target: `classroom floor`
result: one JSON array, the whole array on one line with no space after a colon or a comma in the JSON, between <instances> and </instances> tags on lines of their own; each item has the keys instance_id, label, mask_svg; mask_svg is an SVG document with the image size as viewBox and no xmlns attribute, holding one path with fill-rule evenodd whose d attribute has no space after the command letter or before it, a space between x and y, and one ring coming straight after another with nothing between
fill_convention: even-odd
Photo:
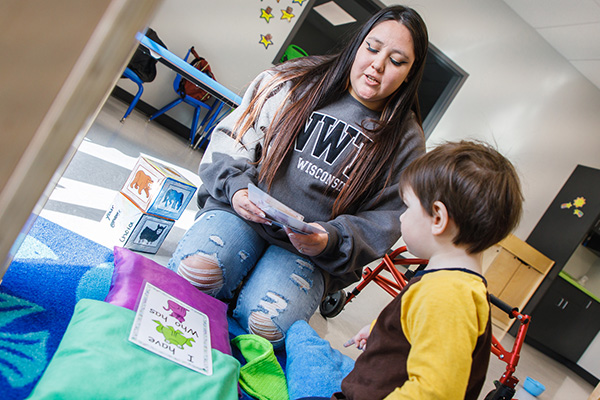
<instances>
[{"instance_id":1,"label":"classroom floor","mask_svg":"<svg viewBox=\"0 0 600 400\"><path fill-rule=\"evenodd\" d=\"M148 156L176 169L197 186L201 183L195 172L203 153L189 147L186 141L166 130L154 122L147 122L147 117L135 110L122 124L120 120L128 106L111 96L105 105L67 168L40 215L83 236L109 247L115 244L98 237L98 223L125 181L140 154ZM312 327L335 348L355 359L360 352L353 348L343 348L342 344L364 325L371 322L392 298L375 284L371 284L335 318L325 319L317 311L309 322ZM525 344L517 370L515 374L523 382L528 375L546 386L546 391L539 396L540 400L586 399L595 388L566 367ZM176 223L157 254L147 256L165 266L179 239L192 223L197 210L196 203L192 201L183 215ZM506 364L492 356L488 372L488 378L480 399L493 388L493 380L500 378ZM511 349L513 338L508 335L501 341L503 346Z\"/></svg>"}]
</instances>

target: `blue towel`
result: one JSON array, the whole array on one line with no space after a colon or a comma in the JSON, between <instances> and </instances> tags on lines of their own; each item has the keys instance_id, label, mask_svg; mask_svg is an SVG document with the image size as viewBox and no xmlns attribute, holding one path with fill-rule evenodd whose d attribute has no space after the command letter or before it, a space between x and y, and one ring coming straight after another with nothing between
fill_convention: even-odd
<instances>
[{"instance_id":1,"label":"blue towel","mask_svg":"<svg viewBox=\"0 0 600 400\"><path fill-rule=\"evenodd\" d=\"M305 397L324 397L329 398L333 393L341 391L341 383L343 379L354 367L354 360L331 347L329 342L319 337L315 330L305 321L297 321L288 330L286 336L286 350L287 354L286 375L290 400L299 399Z\"/></svg>"}]
</instances>

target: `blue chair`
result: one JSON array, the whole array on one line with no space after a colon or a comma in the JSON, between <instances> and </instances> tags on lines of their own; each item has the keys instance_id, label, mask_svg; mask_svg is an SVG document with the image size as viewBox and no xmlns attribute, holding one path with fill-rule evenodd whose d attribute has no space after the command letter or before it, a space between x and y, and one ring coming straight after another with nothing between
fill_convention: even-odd
<instances>
[{"instance_id":1,"label":"blue chair","mask_svg":"<svg viewBox=\"0 0 600 400\"><path fill-rule=\"evenodd\" d=\"M143 92L143 81L139 77L134 71L127 67L124 72L123 76L135 82L138 86L138 91L129 106L124 115L120 121L123 122L129 115L139 100Z\"/></svg>"},{"instance_id":2,"label":"blue chair","mask_svg":"<svg viewBox=\"0 0 600 400\"><path fill-rule=\"evenodd\" d=\"M190 131L190 135L189 139L192 146L194 145L197 131L204 126L205 127L203 136L206 136L210 127L209 125L205 125L209 119L215 107L220 105L219 112L223 104L216 98L211 105L179 92L179 88L182 78L181 74L177 74L173 82L174 91L178 94L179 97L169 103L148 118L151 121L182 102L186 103L194 107L195 111ZM200 115L202 109L206 109L206 115L200 124L198 123ZM189 49L184 60L187 61L191 52L191 48Z\"/></svg>"},{"instance_id":3,"label":"blue chair","mask_svg":"<svg viewBox=\"0 0 600 400\"><path fill-rule=\"evenodd\" d=\"M200 148L206 144L207 144L210 139L212 132L216 126L231 110L227 111L221 115L224 104L223 102L215 100L215 104L213 106L219 103L212 115L210 119L204 126L204 131L196 140L195 145L192 139L191 143L194 149Z\"/></svg>"}]
</instances>

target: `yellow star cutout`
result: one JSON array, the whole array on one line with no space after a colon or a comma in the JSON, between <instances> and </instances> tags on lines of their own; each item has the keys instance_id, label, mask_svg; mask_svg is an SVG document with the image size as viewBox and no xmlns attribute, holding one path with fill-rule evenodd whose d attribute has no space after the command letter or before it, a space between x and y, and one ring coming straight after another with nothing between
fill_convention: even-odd
<instances>
[{"instance_id":1,"label":"yellow star cutout","mask_svg":"<svg viewBox=\"0 0 600 400\"><path fill-rule=\"evenodd\" d=\"M287 19L289 23L290 21L291 23L291 17L292 19L295 15L291 13L291 8L288 8L288 10L281 10L282 14L281 19Z\"/></svg>"},{"instance_id":2,"label":"yellow star cutout","mask_svg":"<svg viewBox=\"0 0 600 400\"><path fill-rule=\"evenodd\" d=\"M271 17L272 18L273 16L270 11L270 6L269 8L265 10L266 9L261 9L261 17L259 18L264 18L268 23Z\"/></svg>"},{"instance_id":3,"label":"yellow star cutout","mask_svg":"<svg viewBox=\"0 0 600 400\"><path fill-rule=\"evenodd\" d=\"M293 0L292 3L292 4L296 3L301 5L302 7L302 5L305 0Z\"/></svg>"},{"instance_id":4,"label":"yellow star cutout","mask_svg":"<svg viewBox=\"0 0 600 400\"><path fill-rule=\"evenodd\" d=\"M271 40L271 36L272 35L268 34L266 36L261 34L261 40L258 42L265 46L266 49L270 45L274 43Z\"/></svg>"}]
</instances>

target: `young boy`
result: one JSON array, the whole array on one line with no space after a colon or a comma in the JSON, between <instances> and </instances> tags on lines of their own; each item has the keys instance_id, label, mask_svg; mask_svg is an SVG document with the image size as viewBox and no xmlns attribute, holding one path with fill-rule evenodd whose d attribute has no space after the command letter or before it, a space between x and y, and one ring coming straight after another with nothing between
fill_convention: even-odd
<instances>
[{"instance_id":1,"label":"young boy","mask_svg":"<svg viewBox=\"0 0 600 400\"><path fill-rule=\"evenodd\" d=\"M358 358L352 371L342 382L342 393L333 394L332 399L477 399L485 379L490 355L491 338L490 307L485 280L482 276L481 253L507 236L518 224L522 209L522 195L517 174L510 162L495 150L480 142L444 143L413 162L404 172L400 182L400 193L408 209L401 217L403 239L410 253L419 258L430 259L427 268L415 276L395 299L381 312L369 334L369 326L362 329L353 339L359 348L367 347Z\"/></svg>"}]
</instances>

